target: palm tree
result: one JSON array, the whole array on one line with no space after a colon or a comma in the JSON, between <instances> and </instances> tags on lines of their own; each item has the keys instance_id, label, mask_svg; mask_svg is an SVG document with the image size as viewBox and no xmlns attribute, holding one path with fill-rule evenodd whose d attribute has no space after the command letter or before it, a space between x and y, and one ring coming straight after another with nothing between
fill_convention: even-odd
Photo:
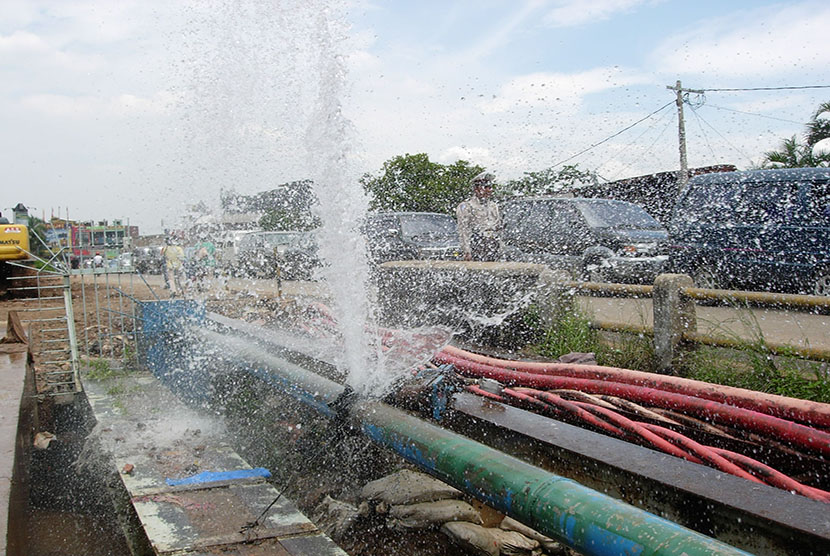
<instances>
[{"instance_id":1,"label":"palm tree","mask_svg":"<svg viewBox=\"0 0 830 556\"><path fill-rule=\"evenodd\" d=\"M824 139L830 138L830 101L821 104L812 116L810 121L807 125L804 144L800 142L795 135L783 141L779 149L766 152L761 164L762 168L830 167L830 153L819 149L814 152L813 146Z\"/></svg>"},{"instance_id":2,"label":"palm tree","mask_svg":"<svg viewBox=\"0 0 830 556\"><path fill-rule=\"evenodd\" d=\"M823 102L818 108L807 125L807 133L806 138L807 144L811 147L820 141L824 139L830 138L830 102Z\"/></svg>"}]
</instances>

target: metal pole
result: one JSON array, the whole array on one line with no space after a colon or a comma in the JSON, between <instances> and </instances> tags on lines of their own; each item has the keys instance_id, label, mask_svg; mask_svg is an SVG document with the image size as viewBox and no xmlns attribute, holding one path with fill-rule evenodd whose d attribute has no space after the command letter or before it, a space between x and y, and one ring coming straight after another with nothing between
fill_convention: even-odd
<instances>
[{"instance_id":1,"label":"metal pole","mask_svg":"<svg viewBox=\"0 0 830 556\"><path fill-rule=\"evenodd\" d=\"M676 95L676 103L678 114L678 131L679 145L680 167L678 175L678 192L682 190L688 181L689 177L686 146L686 139L684 118L683 109L683 91L681 81L677 80L675 87L667 86L667 88L675 91Z\"/></svg>"},{"instance_id":2,"label":"metal pole","mask_svg":"<svg viewBox=\"0 0 830 556\"><path fill-rule=\"evenodd\" d=\"M79 374L79 361L76 332L75 327L74 310L72 302L70 275L68 273L63 277L64 291L64 298L67 324L67 330L70 348L71 365L76 392L80 392L82 389Z\"/></svg>"},{"instance_id":3,"label":"metal pole","mask_svg":"<svg viewBox=\"0 0 830 556\"><path fill-rule=\"evenodd\" d=\"M101 322L100 315L99 292L97 277L97 272L93 265L92 272L94 288L96 323L97 324L96 329L98 340L98 355L103 358L103 343L101 337Z\"/></svg>"}]
</instances>

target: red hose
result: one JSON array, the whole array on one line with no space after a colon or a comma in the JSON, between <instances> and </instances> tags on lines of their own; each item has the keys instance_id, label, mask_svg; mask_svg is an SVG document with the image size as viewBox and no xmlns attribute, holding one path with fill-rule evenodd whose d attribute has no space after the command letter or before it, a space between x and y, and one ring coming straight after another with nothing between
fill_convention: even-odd
<instances>
[{"instance_id":1,"label":"red hose","mask_svg":"<svg viewBox=\"0 0 830 556\"><path fill-rule=\"evenodd\" d=\"M542 400L556 409L564 409L598 428L619 436L626 436L624 431L629 431L663 452L697 463L704 463L721 471L761 484L765 484L792 492L821 502L830 503L830 493L801 483L762 463L744 455L719 448L702 445L681 434L658 425L635 422L609 409L584 402L574 402L566 400L552 393L529 388L514 389L506 388L502 392L509 398L536 405ZM471 385L466 388L471 392L506 402L504 397L484 391L479 386ZM622 428L618 429L610 423L596 418L591 412L599 414Z\"/></svg>"},{"instance_id":2,"label":"red hose","mask_svg":"<svg viewBox=\"0 0 830 556\"><path fill-rule=\"evenodd\" d=\"M742 454L719 448L711 448L722 456L745 468L755 475L760 477L768 484L775 487L797 493L803 496L830 504L830 492L803 484L764 464Z\"/></svg>"},{"instance_id":3,"label":"red hose","mask_svg":"<svg viewBox=\"0 0 830 556\"><path fill-rule=\"evenodd\" d=\"M740 426L748 430L772 435L798 446L830 456L830 434L809 427L757 412L712 401L635 385L577 378L546 375L515 371L465 360L443 352L434 357L438 361L453 364L461 373L469 376L492 378L506 384L512 384L544 389L575 388L591 393L616 395L632 400L670 409L682 408L686 412L697 414L713 421Z\"/></svg>"},{"instance_id":4,"label":"red hose","mask_svg":"<svg viewBox=\"0 0 830 556\"><path fill-rule=\"evenodd\" d=\"M456 357L487 365L537 374L552 374L598 380L608 380L693 396L748 409L766 414L811 424L819 427L830 428L830 404L801 400L728 386L715 385L700 381L633 370L593 365L582 365L548 362L511 361L480 355L451 346L446 346L442 353Z\"/></svg>"},{"instance_id":5,"label":"red hose","mask_svg":"<svg viewBox=\"0 0 830 556\"><path fill-rule=\"evenodd\" d=\"M513 391L522 391L531 392L541 400L552 406L556 409L567 411L587 423L599 429L610 433L610 434L624 438L627 436L625 431L599 418L570 401L565 400L558 396L555 396L555 400L550 399L546 396L550 393L542 391L526 388L522 389Z\"/></svg>"},{"instance_id":6,"label":"red hose","mask_svg":"<svg viewBox=\"0 0 830 556\"><path fill-rule=\"evenodd\" d=\"M609 410L581 402L566 402L588 412L598 413L615 425L650 444L656 449L682 459L690 459L700 464L700 459L690 458L688 454L649 431L644 429L641 425ZM566 401L558 396L547 392L537 390L535 395L551 404L557 405Z\"/></svg>"},{"instance_id":7,"label":"red hose","mask_svg":"<svg viewBox=\"0 0 830 556\"><path fill-rule=\"evenodd\" d=\"M726 458L719 454L711 447L705 446L681 434L666 428L645 423L642 425L647 429L662 437L667 439L682 447L717 469L757 483L765 483Z\"/></svg>"}]
</instances>

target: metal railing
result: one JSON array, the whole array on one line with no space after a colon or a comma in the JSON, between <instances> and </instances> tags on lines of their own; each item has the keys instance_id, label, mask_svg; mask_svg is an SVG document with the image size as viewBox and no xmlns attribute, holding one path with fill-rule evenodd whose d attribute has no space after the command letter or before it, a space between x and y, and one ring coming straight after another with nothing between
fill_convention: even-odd
<instances>
[{"instance_id":1,"label":"metal railing","mask_svg":"<svg viewBox=\"0 0 830 556\"><path fill-rule=\"evenodd\" d=\"M752 308L785 309L807 312L824 311L830 310L830 297L809 295L713 289L709 289L687 286L678 287L680 302L691 301L691 307L696 307L695 302L712 302L729 307L744 309ZM640 299L654 297L655 286L588 282L566 282L564 286L579 294ZM734 337L730 337L698 332L690 327L686 327L678 331L668 331L669 335L680 334L679 340L691 343L716 347L738 348L746 346L747 341ZM821 348L808 347L766 340L762 344L771 355L792 355L813 360L830 361L830 350ZM655 314L654 325L622 323L599 319L592 319L591 324L593 328L613 332L623 332L655 336L655 328L670 324L664 319L660 319ZM678 307L668 310L675 314L682 310ZM696 321L696 315L691 318Z\"/></svg>"}]
</instances>

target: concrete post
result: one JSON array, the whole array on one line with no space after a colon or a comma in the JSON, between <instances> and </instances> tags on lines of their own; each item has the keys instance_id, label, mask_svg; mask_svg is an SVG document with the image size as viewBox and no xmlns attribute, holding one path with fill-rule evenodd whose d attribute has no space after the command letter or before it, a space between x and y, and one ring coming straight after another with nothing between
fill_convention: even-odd
<instances>
[{"instance_id":1,"label":"concrete post","mask_svg":"<svg viewBox=\"0 0 830 556\"><path fill-rule=\"evenodd\" d=\"M686 274L661 274L655 279L653 293L654 348L659 372L671 372L675 355L684 333L688 331L693 332L697 330L695 306L694 301L681 295L681 289L694 286L693 280Z\"/></svg>"},{"instance_id":2,"label":"concrete post","mask_svg":"<svg viewBox=\"0 0 830 556\"><path fill-rule=\"evenodd\" d=\"M573 278L567 271L559 270L553 270L546 268L539 273L537 285L538 290L537 297L537 305L539 309L540 324L546 329L554 325L563 311L572 309L575 295L574 289L563 285Z\"/></svg>"}]
</instances>

